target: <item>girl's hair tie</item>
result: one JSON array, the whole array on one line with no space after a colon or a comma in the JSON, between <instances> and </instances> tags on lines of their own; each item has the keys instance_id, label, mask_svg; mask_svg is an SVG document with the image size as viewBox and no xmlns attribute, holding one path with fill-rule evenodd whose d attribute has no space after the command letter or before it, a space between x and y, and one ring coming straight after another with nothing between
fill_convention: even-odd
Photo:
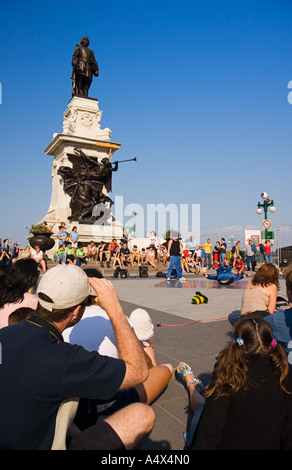
<instances>
[{"instance_id":1,"label":"girl's hair tie","mask_svg":"<svg viewBox=\"0 0 292 470\"><path fill-rule=\"evenodd\" d=\"M273 348L274 347L277 345L277 341L274 339L273 339L270 344Z\"/></svg>"},{"instance_id":2,"label":"girl's hair tie","mask_svg":"<svg viewBox=\"0 0 292 470\"><path fill-rule=\"evenodd\" d=\"M241 346L244 344L244 340L241 338L237 338L236 340L240 347Z\"/></svg>"}]
</instances>

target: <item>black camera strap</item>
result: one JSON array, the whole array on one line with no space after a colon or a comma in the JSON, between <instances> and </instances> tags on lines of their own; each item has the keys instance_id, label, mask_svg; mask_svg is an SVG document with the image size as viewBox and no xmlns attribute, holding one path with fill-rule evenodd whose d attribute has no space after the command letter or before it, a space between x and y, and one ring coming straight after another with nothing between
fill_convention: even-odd
<instances>
[{"instance_id":1,"label":"black camera strap","mask_svg":"<svg viewBox=\"0 0 292 470\"><path fill-rule=\"evenodd\" d=\"M45 329L56 338L58 342L64 342L63 336L62 335L59 329L52 323L34 314L30 317L26 321L37 326Z\"/></svg>"}]
</instances>

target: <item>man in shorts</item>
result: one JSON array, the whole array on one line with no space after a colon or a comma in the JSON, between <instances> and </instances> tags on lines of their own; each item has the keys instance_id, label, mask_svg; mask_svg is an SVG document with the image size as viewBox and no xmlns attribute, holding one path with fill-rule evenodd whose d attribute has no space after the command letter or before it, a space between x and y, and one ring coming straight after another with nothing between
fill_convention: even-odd
<instances>
[{"instance_id":1,"label":"man in shorts","mask_svg":"<svg viewBox=\"0 0 292 470\"><path fill-rule=\"evenodd\" d=\"M144 354L139 342L124 314L114 287L111 282L105 279L88 278L82 269L74 265L62 264L48 270L42 277L37 288L38 306L30 318L0 330L0 342L2 350L2 362L0 368L0 412L1 416L0 439L0 449L21 450L47 450L52 449L87 450L129 450L135 448L139 443L153 428L155 417L154 410L144 403L134 403L121 409L104 420L84 429L76 428L70 433L80 397L91 400L109 400L118 390L125 390L145 381L148 375L148 369ZM78 323L90 301L92 295L97 298L100 306L109 316L116 335L119 359L103 356L94 351L89 352L80 346L64 343L62 333L65 329ZM58 426L64 424L63 430Z\"/></svg>"}]
</instances>

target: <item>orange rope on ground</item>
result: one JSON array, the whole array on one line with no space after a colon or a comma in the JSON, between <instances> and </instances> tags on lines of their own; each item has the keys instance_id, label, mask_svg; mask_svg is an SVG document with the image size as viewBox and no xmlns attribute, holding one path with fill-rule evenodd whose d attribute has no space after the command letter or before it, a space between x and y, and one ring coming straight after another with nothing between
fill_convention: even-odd
<instances>
[{"instance_id":1,"label":"orange rope on ground","mask_svg":"<svg viewBox=\"0 0 292 470\"><path fill-rule=\"evenodd\" d=\"M199 322L216 321L226 319L228 319L228 316L224 316L226 317L222 317L211 319L205 319L197 320L190 322L182 324L176 324L172 325L168 324L156 324L157 327L162 326L172 327L181 326L185 326Z\"/></svg>"}]
</instances>

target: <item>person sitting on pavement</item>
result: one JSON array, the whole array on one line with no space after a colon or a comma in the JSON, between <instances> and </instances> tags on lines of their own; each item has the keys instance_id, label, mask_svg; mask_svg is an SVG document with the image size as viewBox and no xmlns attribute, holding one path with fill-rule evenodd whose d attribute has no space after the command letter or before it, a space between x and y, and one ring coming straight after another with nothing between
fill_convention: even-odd
<instances>
[{"instance_id":1,"label":"person sitting on pavement","mask_svg":"<svg viewBox=\"0 0 292 470\"><path fill-rule=\"evenodd\" d=\"M274 314L276 308L277 298L277 292L279 288L279 277L277 267L271 263L263 263L259 268L254 276L247 284L243 293L241 307L241 316L255 314L264 317L268 316L270 314Z\"/></svg>"},{"instance_id":2,"label":"person sitting on pavement","mask_svg":"<svg viewBox=\"0 0 292 470\"><path fill-rule=\"evenodd\" d=\"M140 264L140 253L138 249L137 245L133 245L133 247L131 251L133 263L134 264L136 260L138 267Z\"/></svg>"},{"instance_id":3,"label":"person sitting on pavement","mask_svg":"<svg viewBox=\"0 0 292 470\"><path fill-rule=\"evenodd\" d=\"M156 256L155 251L153 245L150 245L148 249L146 258L147 262L147 264L151 265L156 271L157 268L155 262L155 258Z\"/></svg>"},{"instance_id":4,"label":"person sitting on pavement","mask_svg":"<svg viewBox=\"0 0 292 470\"><path fill-rule=\"evenodd\" d=\"M120 248L121 247L117 246L113 254L113 263L112 268L114 269L116 268L116 264L118 264L120 269L124 269L122 265L121 259Z\"/></svg>"},{"instance_id":5,"label":"person sitting on pavement","mask_svg":"<svg viewBox=\"0 0 292 470\"><path fill-rule=\"evenodd\" d=\"M87 251L85 247L78 247L76 251L76 264L77 266L81 266L81 264L87 264Z\"/></svg>"},{"instance_id":6,"label":"person sitting on pavement","mask_svg":"<svg viewBox=\"0 0 292 470\"><path fill-rule=\"evenodd\" d=\"M31 251L30 255L33 260L39 265L41 265L42 268L44 273L45 273L47 269L46 267L46 263L44 259L43 251L41 250L39 246L36 245Z\"/></svg>"},{"instance_id":7,"label":"person sitting on pavement","mask_svg":"<svg viewBox=\"0 0 292 470\"><path fill-rule=\"evenodd\" d=\"M132 388L125 391L116 393L110 400L101 402L97 400L92 401L90 408L91 410L91 416L87 418L92 421L96 415L94 411L95 407L103 408L102 413L106 415L117 409L122 405L138 402L150 404L158 397L166 387L172 376L173 368L171 364L165 364L157 365L152 344L154 333L154 327L148 314L144 309L137 308L131 313L130 318L126 317L131 327L134 331L142 346L147 357L147 362L149 370L148 378L142 383ZM86 308L83 316L79 323L74 326L64 331L63 336L65 341L82 346L89 351L97 351L101 354L110 357L119 358L115 333L109 317L105 311L98 304L94 299L92 305ZM102 279L102 274L95 269L91 269L85 268L84 271L89 278L97 276Z\"/></svg>"},{"instance_id":8,"label":"person sitting on pavement","mask_svg":"<svg viewBox=\"0 0 292 470\"><path fill-rule=\"evenodd\" d=\"M14 263L20 259L27 259L31 257L30 253L31 249L29 245L26 245L24 248L19 250L18 257L13 259L12 262Z\"/></svg>"},{"instance_id":9,"label":"person sitting on pavement","mask_svg":"<svg viewBox=\"0 0 292 470\"><path fill-rule=\"evenodd\" d=\"M288 267L291 267L291 263L288 262L290 261L286 258L285 258L280 262L279 267L279 274L283 275L285 271Z\"/></svg>"},{"instance_id":10,"label":"person sitting on pavement","mask_svg":"<svg viewBox=\"0 0 292 470\"><path fill-rule=\"evenodd\" d=\"M284 350L274 338L272 328L263 318L245 318L236 322L233 334L234 340L225 347L220 353L209 384L205 388L199 380L194 376L191 368L185 363L180 363L177 368L177 372L183 377L188 389L190 405L194 413L191 425L187 435L186 446L192 450L292 450L292 378L291 373Z\"/></svg>"},{"instance_id":11,"label":"person sitting on pavement","mask_svg":"<svg viewBox=\"0 0 292 470\"><path fill-rule=\"evenodd\" d=\"M147 253L145 248L142 248L140 252L140 263L143 264L147 263Z\"/></svg>"},{"instance_id":12,"label":"person sitting on pavement","mask_svg":"<svg viewBox=\"0 0 292 470\"><path fill-rule=\"evenodd\" d=\"M286 290L288 301L290 305L286 307L275 311L273 315L270 315L264 318L270 325L272 328L274 337L283 347L287 355L288 361L290 366L292 366L292 305L291 307L292 299L292 267L286 269L284 273L284 277L286 285Z\"/></svg>"},{"instance_id":13,"label":"person sitting on pavement","mask_svg":"<svg viewBox=\"0 0 292 470\"><path fill-rule=\"evenodd\" d=\"M72 242L70 241L69 240L65 249L66 253L66 263L68 264L72 264L76 265L76 257L74 255L74 248L72 246Z\"/></svg>"},{"instance_id":14,"label":"person sitting on pavement","mask_svg":"<svg viewBox=\"0 0 292 470\"><path fill-rule=\"evenodd\" d=\"M184 270L189 273L189 272L193 273L197 273L198 271L196 263L190 251L188 254L186 258L184 259L182 259L182 270Z\"/></svg>"},{"instance_id":15,"label":"person sitting on pavement","mask_svg":"<svg viewBox=\"0 0 292 470\"><path fill-rule=\"evenodd\" d=\"M106 261L107 257L108 245L106 242L102 241L101 242L98 246L98 256L101 268L102 266L103 268L103 262Z\"/></svg>"},{"instance_id":16,"label":"person sitting on pavement","mask_svg":"<svg viewBox=\"0 0 292 470\"><path fill-rule=\"evenodd\" d=\"M109 269L110 265L111 258L115 256L116 252L118 249L119 248L117 243L116 239L113 239L111 243L109 245L106 257L107 261L107 266Z\"/></svg>"},{"instance_id":17,"label":"person sitting on pavement","mask_svg":"<svg viewBox=\"0 0 292 470\"><path fill-rule=\"evenodd\" d=\"M38 265L33 259L21 259L7 267L5 273L1 279L0 290L0 328L6 327L8 324L8 317L13 311L21 307L28 307L35 310L37 306L37 299L35 294L35 290L39 279Z\"/></svg>"},{"instance_id":18,"label":"person sitting on pavement","mask_svg":"<svg viewBox=\"0 0 292 470\"><path fill-rule=\"evenodd\" d=\"M161 261L163 265L166 265L168 258L167 247L164 245L166 244L160 244L157 251L157 261L158 265L159 265Z\"/></svg>"},{"instance_id":19,"label":"person sitting on pavement","mask_svg":"<svg viewBox=\"0 0 292 470\"><path fill-rule=\"evenodd\" d=\"M93 240L91 240L89 244L87 246L87 255L88 261L92 261L96 258L97 254L98 251L96 246Z\"/></svg>"},{"instance_id":20,"label":"person sitting on pavement","mask_svg":"<svg viewBox=\"0 0 292 470\"><path fill-rule=\"evenodd\" d=\"M65 248L66 247L62 244L60 244L58 248L54 251L53 260L54 261L58 264L66 263L67 258L67 254Z\"/></svg>"},{"instance_id":21,"label":"person sitting on pavement","mask_svg":"<svg viewBox=\"0 0 292 470\"><path fill-rule=\"evenodd\" d=\"M127 264L129 260L131 266L133 269L133 260L131 252L126 243L123 243L121 248L120 249L120 256L122 268L125 269L125 263Z\"/></svg>"},{"instance_id":22,"label":"person sitting on pavement","mask_svg":"<svg viewBox=\"0 0 292 470\"><path fill-rule=\"evenodd\" d=\"M153 428L155 420L155 414L151 407L143 403L132 403L89 428L83 429L78 428L66 439L72 417L68 422L57 447L54 431L59 431L58 416L65 401L74 406L73 415L79 398L109 400L117 391L134 387L147 379L149 372L145 355L137 338L123 312L115 289L111 282L105 279L88 278L80 267L62 264L52 268L43 275L37 288L38 306L34 316L17 324L3 328L0 332L0 341L5 359L0 368L0 411L1 415L0 448L14 450L48 450L52 449L87 450L129 450L137 447ZM103 356L94 351L90 352L79 346L65 343L62 334L69 327L79 322L91 297L98 298L99 306L108 314L116 335L119 359ZM13 410L13 425L11 425L11 410Z\"/></svg>"}]
</instances>

